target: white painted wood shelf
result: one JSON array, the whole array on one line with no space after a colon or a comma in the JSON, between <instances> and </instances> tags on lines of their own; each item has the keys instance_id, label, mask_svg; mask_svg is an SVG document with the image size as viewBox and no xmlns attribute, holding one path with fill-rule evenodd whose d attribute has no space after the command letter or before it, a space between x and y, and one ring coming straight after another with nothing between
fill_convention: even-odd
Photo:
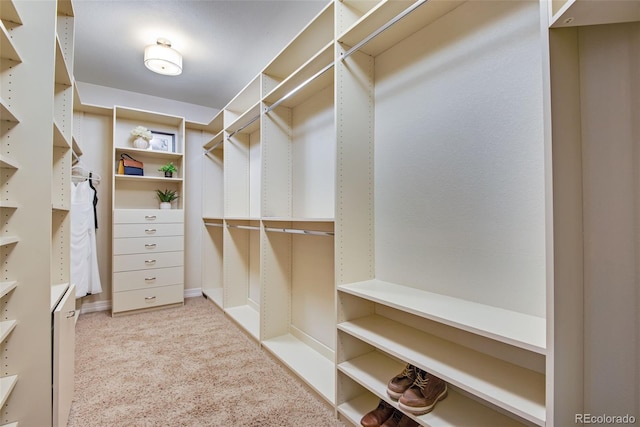
<instances>
[{"instance_id":1,"label":"white painted wood shelf","mask_svg":"<svg viewBox=\"0 0 640 427\"><path fill-rule=\"evenodd\" d=\"M0 342L4 342L5 340L13 330L15 327L17 323L15 320L8 320L0 322Z\"/></svg>"},{"instance_id":2,"label":"white painted wood shelf","mask_svg":"<svg viewBox=\"0 0 640 427\"><path fill-rule=\"evenodd\" d=\"M59 284L53 284L51 287L50 311L53 312L60 301L69 287L69 283L63 283Z\"/></svg>"},{"instance_id":3,"label":"white painted wood shelf","mask_svg":"<svg viewBox=\"0 0 640 427\"><path fill-rule=\"evenodd\" d=\"M377 315L373 315L359 319L338 324L338 329L369 344L418 367L482 399L532 423L539 425L545 425L545 376L541 374L498 359L442 339Z\"/></svg>"},{"instance_id":4,"label":"white painted wood shelf","mask_svg":"<svg viewBox=\"0 0 640 427\"><path fill-rule=\"evenodd\" d=\"M11 107L9 107L7 101L0 97L0 120L5 121L13 122L18 124L20 121L16 115Z\"/></svg>"},{"instance_id":5,"label":"white painted wood shelf","mask_svg":"<svg viewBox=\"0 0 640 427\"><path fill-rule=\"evenodd\" d=\"M248 305L225 308L225 313L231 317L235 322L256 339L259 339L260 329L260 325L259 312L257 311L249 305Z\"/></svg>"},{"instance_id":6,"label":"white painted wood shelf","mask_svg":"<svg viewBox=\"0 0 640 427\"><path fill-rule=\"evenodd\" d=\"M3 237L0 237L0 246L5 246L13 244L19 242L19 237L13 236L7 236Z\"/></svg>"},{"instance_id":7,"label":"white painted wood shelf","mask_svg":"<svg viewBox=\"0 0 640 427\"><path fill-rule=\"evenodd\" d=\"M438 322L518 347L541 354L545 354L546 342L546 319L478 303L379 280L370 280L339 286L339 290L356 296Z\"/></svg>"},{"instance_id":8,"label":"white painted wood shelf","mask_svg":"<svg viewBox=\"0 0 640 427\"><path fill-rule=\"evenodd\" d=\"M14 159L10 157L4 155L0 155L0 168L7 169L19 169L20 167L19 163Z\"/></svg>"},{"instance_id":9,"label":"white painted wood shelf","mask_svg":"<svg viewBox=\"0 0 640 427\"><path fill-rule=\"evenodd\" d=\"M3 21L0 21L0 47L1 57L12 60L18 62L22 61L21 57L12 40Z\"/></svg>"},{"instance_id":10,"label":"white painted wood shelf","mask_svg":"<svg viewBox=\"0 0 640 427\"><path fill-rule=\"evenodd\" d=\"M7 281L5 282L0 282L0 298L4 297L6 295L10 292L17 287L18 283L17 281Z\"/></svg>"},{"instance_id":11,"label":"white painted wood shelf","mask_svg":"<svg viewBox=\"0 0 640 427\"><path fill-rule=\"evenodd\" d=\"M335 368L334 361L324 356L300 340L290 334L286 334L281 336L262 341L262 345L294 372L310 387L331 404L335 403Z\"/></svg>"},{"instance_id":12,"label":"white painted wood shelf","mask_svg":"<svg viewBox=\"0 0 640 427\"><path fill-rule=\"evenodd\" d=\"M637 1L605 1L583 0L567 0L552 17L550 27L555 28L604 24L640 21L640 8Z\"/></svg>"},{"instance_id":13,"label":"white painted wood shelf","mask_svg":"<svg viewBox=\"0 0 640 427\"><path fill-rule=\"evenodd\" d=\"M219 307L222 308L223 306L223 287L202 287L202 293Z\"/></svg>"},{"instance_id":14,"label":"white painted wood shelf","mask_svg":"<svg viewBox=\"0 0 640 427\"><path fill-rule=\"evenodd\" d=\"M18 375L9 376L0 378L0 406L4 406L9 396L13 390L16 384L18 379Z\"/></svg>"},{"instance_id":15,"label":"white painted wood shelf","mask_svg":"<svg viewBox=\"0 0 640 427\"><path fill-rule=\"evenodd\" d=\"M398 409L397 401L389 398L386 393L386 389L388 381L403 370L406 365L378 351L374 351L337 365L340 372L375 393L366 392L338 406L338 411L344 415L352 422L358 425L363 415L376 407L381 398ZM425 426L438 427L452 426L499 427L522 426L521 422L502 414L487 407L466 396L449 385L447 397L438 403L432 412L420 416L406 415Z\"/></svg>"}]
</instances>

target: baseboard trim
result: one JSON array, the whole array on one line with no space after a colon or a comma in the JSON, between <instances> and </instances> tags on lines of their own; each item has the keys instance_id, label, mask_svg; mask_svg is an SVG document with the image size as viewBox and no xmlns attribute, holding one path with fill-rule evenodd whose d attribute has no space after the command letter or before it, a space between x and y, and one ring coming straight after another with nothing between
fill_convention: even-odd
<instances>
[{"instance_id":1,"label":"baseboard trim","mask_svg":"<svg viewBox=\"0 0 640 427\"><path fill-rule=\"evenodd\" d=\"M111 299L106 301L102 301L83 303L80 309L80 314L84 314L94 312L103 311L107 311L111 310L112 304ZM203 296L202 290L199 288L191 288L187 289L184 289L184 298L188 298L199 297Z\"/></svg>"}]
</instances>

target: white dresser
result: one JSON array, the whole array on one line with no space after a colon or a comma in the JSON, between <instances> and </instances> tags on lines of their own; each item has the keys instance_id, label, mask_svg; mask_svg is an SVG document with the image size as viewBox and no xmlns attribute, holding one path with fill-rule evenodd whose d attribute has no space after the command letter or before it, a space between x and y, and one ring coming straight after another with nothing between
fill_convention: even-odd
<instances>
[{"instance_id":1,"label":"white dresser","mask_svg":"<svg viewBox=\"0 0 640 427\"><path fill-rule=\"evenodd\" d=\"M180 209L171 210L147 209L115 209L113 220L113 298L112 314L116 314L129 311L153 308L167 305L183 303L184 273L184 211Z\"/></svg>"}]
</instances>

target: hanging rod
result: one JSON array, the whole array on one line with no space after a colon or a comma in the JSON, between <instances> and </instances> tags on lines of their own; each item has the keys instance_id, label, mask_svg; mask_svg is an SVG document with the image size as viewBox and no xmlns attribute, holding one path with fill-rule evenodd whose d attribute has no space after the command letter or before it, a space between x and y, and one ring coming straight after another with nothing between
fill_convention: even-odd
<instances>
[{"instance_id":1,"label":"hanging rod","mask_svg":"<svg viewBox=\"0 0 640 427\"><path fill-rule=\"evenodd\" d=\"M281 232L295 234L313 235L326 236L334 236L334 232L326 231L309 230L297 229L285 228L265 227L265 231L277 232Z\"/></svg>"},{"instance_id":2,"label":"hanging rod","mask_svg":"<svg viewBox=\"0 0 640 427\"><path fill-rule=\"evenodd\" d=\"M373 32L368 36L359 42L344 53L342 54L341 59L343 60L350 56L372 40L390 27L422 5L430 0L418 0L418 1L393 18Z\"/></svg>"},{"instance_id":3,"label":"hanging rod","mask_svg":"<svg viewBox=\"0 0 640 427\"><path fill-rule=\"evenodd\" d=\"M327 71L335 66L335 60L324 67L312 76L296 87L270 106L265 109L263 113L268 113L279 106L283 102L305 87L307 85L319 77Z\"/></svg>"},{"instance_id":4,"label":"hanging rod","mask_svg":"<svg viewBox=\"0 0 640 427\"><path fill-rule=\"evenodd\" d=\"M227 224L227 227L230 228L242 229L251 230L260 230L260 227L258 226L253 226L239 225Z\"/></svg>"},{"instance_id":5,"label":"hanging rod","mask_svg":"<svg viewBox=\"0 0 640 427\"><path fill-rule=\"evenodd\" d=\"M211 223L205 222L204 225L208 227L224 227L224 225L220 223Z\"/></svg>"}]
</instances>

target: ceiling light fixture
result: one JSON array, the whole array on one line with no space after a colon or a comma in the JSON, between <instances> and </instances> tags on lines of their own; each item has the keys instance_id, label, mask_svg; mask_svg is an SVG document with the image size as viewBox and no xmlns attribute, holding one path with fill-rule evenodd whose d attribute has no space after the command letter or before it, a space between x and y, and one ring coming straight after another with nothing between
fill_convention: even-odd
<instances>
[{"instance_id":1,"label":"ceiling light fixture","mask_svg":"<svg viewBox=\"0 0 640 427\"><path fill-rule=\"evenodd\" d=\"M144 58L144 63L147 68L154 72L165 75L174 76L182 74L182 55L171 47L171 43L169 40L162 38L158 38L156 45L150 45L145 47Z\"/></svg>"}]
</instances>

